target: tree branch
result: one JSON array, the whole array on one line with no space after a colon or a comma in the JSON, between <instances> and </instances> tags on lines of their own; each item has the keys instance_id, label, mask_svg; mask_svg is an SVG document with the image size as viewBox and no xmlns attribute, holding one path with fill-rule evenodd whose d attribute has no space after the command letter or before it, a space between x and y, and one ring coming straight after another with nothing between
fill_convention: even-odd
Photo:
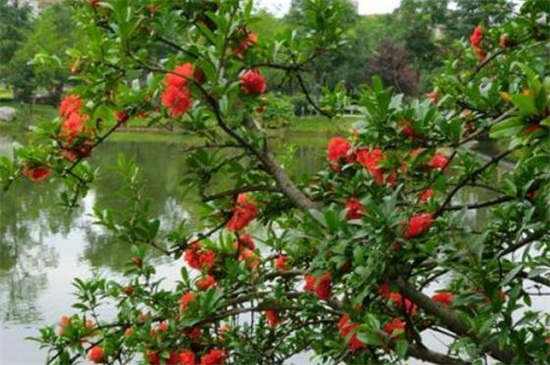
<instances>
[{"instance_id":1,"label":"tree branch","mask_svg":"<svg viewBox=\"0 0 550 365\"><path fill-rule=\"evenodd\" d=\"M478 343L483 342L480 336L474 332L472 328L463 323L456 314L451 311L438 302L435 301L421 292L417 291L402 278L397 278L396 283L401 293L408 298L425 311L441 320L445 327L458 335L471 338ZM512 350L505 350L499 347L496 342L492 341L485 345L482 345L494 358L507 364L511 364L514 358L514 354Z\"/></svg>"}]
</instances>

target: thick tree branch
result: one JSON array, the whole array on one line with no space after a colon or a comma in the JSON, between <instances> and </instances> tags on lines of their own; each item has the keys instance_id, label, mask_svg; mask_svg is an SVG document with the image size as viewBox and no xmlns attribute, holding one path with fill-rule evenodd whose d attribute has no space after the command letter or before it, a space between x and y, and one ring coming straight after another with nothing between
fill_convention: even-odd
<instances>
[{"instance_id":1,"label":"thick tree branch","mask_svg":"<svg viewBox=\"0 0 550 365\"><path fill-rule=\"evenodd\" d=\"M401 293L429 314L436 317L450 330L458 335L470 338L479 343L483 342L480 336L474 332L472 328L463 323L458 316L438 302L435 301L429 297L415 289L402 278L398 278L396 283ZM500 348L496 342L492 341L483 346L494 358L507 364L511 364L514 358L514 354L512 350Z\"/></svg>"}]
</instances>

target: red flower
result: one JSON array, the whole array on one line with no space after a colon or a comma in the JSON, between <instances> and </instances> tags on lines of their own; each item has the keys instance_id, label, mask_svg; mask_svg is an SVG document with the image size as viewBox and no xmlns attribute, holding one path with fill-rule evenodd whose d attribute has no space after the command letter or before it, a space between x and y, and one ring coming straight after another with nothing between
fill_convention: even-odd
<instances>
[{"instance_id":1,"label":"red flower","mask_svg":"<svg viewBox=\"0 0 550 365\"><path fill-rule=\"evenodd\" d=\"M304 290L307 291L313 292L322 300L329 300L332 294L331 289L331 279L330 274L326 273L319 278L315 276L311 275L304 275L305 283Z\"/></svg>"},{"instance_id":2,"label":"red flower","mask_svg":"<svg viewBox=\"0 0 550 365\"><path fill-rule=\"evenodd\" d=\"M487 53L480 48L474 48L474 51L478 60L482 61L486 58L487 54Z\"/></svg>"},{"instance_id":3,"label":"red flower","mask_svg":"<svg viewBox=\"0 0 550 365\"><path fill-rule=\"evenodd\" d=\"M194 301L196 297L194 293L187 293L182 295L180 302L181 309L185 310L190 302Z\"/></svg>"},{"instance_id":4,"label":"red flower","mask_svg":"<svg viewBox=\"0 0 550 365\"><path fill-rule=\"evenodd\" d=\"M532 133L542 128L539 124L534 124L526 128L520 132L520 135L524 135Z\"/></svg>"},{"instance_id":5,"label":"red flower","mask_svg":"<svg viewBox=\"0 0 550 365\"><path fill-rule=\"evenodd\" d=\"M149 363L152 365L159 365L160 363L160 357L158 353L148 352L147 351L146 356L147 358Z\"/></svg>"},{"instance_id":6,"label":"red flower","mask_svg":"<svg viewBox=\"0 0 550 365\"><path fill-rule=\"evenodd\" d=\"M253 202L249 202L245 194L240 194L237 199L237 205L233 209L233 214L226 227L230 231L237 231L241 230L247 226L251 220L255 218L257 213L256 206Z\"/></svg>"},{"instance_id":7,"label":"red flower","mask_svg":"<svg viewBox=\"0 0 550 365\"><path fill-rule=\"evenodd\" d=\"M349 155L351 148L351 143L345 139L340 137L334 137L329 141L328 146L328 150L327 161L330 163L339 163L340 161L351 162L351 156Z\"/></svg>"},{"instance_id":8,"label":"red flower","mask_svg":"<svg viewBox=\"0 0 550 365\"><path fill-rule=\"evenodd\" d=\"M428 187L419 197L420 201L424 201L422 202L428 201L429 198L433 196L433 190L429 188Z\"/></svg>"},{"instance_id":9,"label":"red flower","mask_svg":"<svg viewBox=\"0 0 550 365\"><path fill-rule=\"evenodd\" d=\"M364 216L365 208L361 203L360 204L356 198L350 198L346 203L345 207L346 207L346 220L360 219Z\"/></svg>"},{"instance_id":10,"label":"red flower","mask_svg":"<svg viewBox=\"0 0 550 365\"><path fill-rule=\"evenodd\" d=\"M418 236L430 228L433 222L433 215L429 213L423 213L423 214L412 216L409 221L409 224L407 230L403 235L404 238L413 238Z\"/></svg>"},{"instance_id":11,"label":"red flower","mask_svg":"<svg viewBox=\"0 0 550 365\"><path fill-rule=\"evenodd\" d=\"M50 175L52 171L48 167L42 166L37 166L33 168L30 168L26 165L24 165L22 171L23 175L25 175L30 180L35 182L42 181L48 178Z\"/></svg>"},{"instance_id":12,"label":"red flower","mask_svg":"<svg viewBox=\"0 0 550 365\"><path fill-rule=\"evenodd\" d=\"M196 327L192 327L190 330L186 330L185 333L192 341L196 341L199 340L202 334L202 331L200 327L194 326Z\"/></svg>"},{"instance_id":13,"label":"red flower","mask_svg":"<svg viewBox=\"0 0 550 365\"><path fill-rule=\"evenodd\" d=\"M418 311L418 307L408 299L405 298L404 301L401 294L393 292L391 292L388 298L391 302L393 302L395 306L400 307L402 307L404 302L406 312L410 315L412 316L416 315Z\"/></svg>"},{"instance_id":14,"label":"red flower","mask_svg":"<svg viewBox=\"0 0 550 365\"><path fill-rule=\"evenodd\" d=\"M245 248L241 250L241 251L238 258L239 261L245 261L246 265L251 269L255 269L260 263L260 259L259 258L255 253L255 252L249 249Z\"/></svg>"},{"instance_id":15,"label":"red flower","mask_svg":"<svg viewBox=\"0 0 550 365\"><path fill-rule=\"evenodd\" d=\"M185 88L180 89L174 86L170 86L162 93L161 100L163 105L170 109L170 117L174 118L186 113L192 104L191 97L189 91Z\"/></svg>"},{"instance_id":16,"label":"red flower","mask_svg":"<svg viewBox=\"0 0 550 365\"><path fill-rule=\"evenodd\" d=\"M92 5L97 6L97 4L98 4L100 0L87 0L88 3Z\"/></svg>"},{"instance_id":17,"label":"red flower","mask_svg":"<svg viewBox=\"0 0 550 365\"><path fill-rule=\"evenodd\" d=\"M480 46L483 36L483 31L481 27L482 26L476 26L474 29L473 33L470 36L470 40L471 46L475 48Z\"/></svg>"},{"instance_id":18,"label":"red flower","mask_svg":"<svg viewBox=\"0 0 550 365\"><path fill-rule=\"evenodd\" d=\"M86 131L85 127L85 123L88 119L88 115L82 115L77 112L74 112L69 115L67 119L64 120L61 126L60 137L65 138L69 142L80 134Z\"/></svg>"},{"instance_id":19,"label":"red flower","mask_svg":"<svg viewBox=\"0 0 550 365\"><path fill-rule=\"evenodd\" d=\"M304 284L304 289L305 291L314 292L315 290L316 283L317 277L312 275L304 275L305 285Z\"/></svg>"},{"instance_id":20,"label":"red flower","mask_svg":"<svg viewBox=\"0 0 550 365\"><path fill-rule=\"evenodd\" d=\"M392 292L391 291L390 285L386 282L379 285L378 290L379 295L384 299L387 300L389 299Z\"/></svg>"},{"instance_id":21,"label":"red flower","mask_svg":"<svg viewBox=\"0 0 550 365\"><path fill-rule=\"evenodd\" d=\"M233 244L235 248L243 248L241 247L247 248L251 250L255 250L256 248L254 242L252 238L249 234L244 235L240 236L238 242L234 242L234 244Z\"/></svg>"},{"instance_id":22,"label":"red flower","mask_svg":"<svg viewBox=\"0 0 550 365\"><path fill-rule=\"evenodd\" d=\"M216 285L216 282L214 277L210 275L208 275L203 277L196 282L196 285L199 290L206 290L211 287Z\"/></svg>"},{"instance_id":23,"label":"red flower","mask_svg":"<svg viewBox=\"0 0 550 365\"><path fill-rule=\"evenodd\" d=\"M191 350L185 349L181 351L179 355L181 365L195 365L196 363L195 359L195 355Z\"/></svg>"},{"instance_id":24,"label":"red flower","mask_svg":"<svg viewBox=\"0 0 550 365\"><path fill-rule=\"evenodd\" d=\"M429 162L428 166L433 169L442 169L446 167L448 163L448 159L440 153L436 153Z\"/></svg>"},{"instance_id":25,"label":"red flower","mask_svg":"<svg viewBox=\"0 0 550 365\"><path fill-rule=\"evenodd\" d=\"M434 104L438 104L439 100L439 96L437 92L435 91L429 92L431 93L426 94L427 98Z\"/></svg>"},{"instance_id":26,"label":"red flower","mask_svg":"<svg viewBox=\"0 0 550 365\"><path fill-rule=\"evenodd\" d=\"M199 251L195 248L190 248L186 250L185 249L184 258L184 259L188 266L194 269L200 269L200 262L198 252Z\"/></svg>"},{"instance_id":27,"label":"red flower","mask_svg":"<svg viewBox=\"0 0 550 365\"><path fill-rule=\"evenodd\" d=\"M59 114L64 117L66 117L73 113L78 112L78 111L84 104L84 103L77 94L69 94L62 100L59 109Z\"/></svg>"},{"instance_id":28,"label":"red flower","mask_svg":"<svg viewBox=\"0 0 550 365\"><path fill-rule=\"evenodd\" d=\"M201 269L209 270L215 265L216 257L217 256L215 252L211 251L207 251L200 254L199 255L199 265Z\"/></svg>"},{"instance_id":29,"label":"red flower","mask_svg":"<svg viewBox=\"0 0 550 365\"><path fill-rule=\"evenodd\" d=\"M506 34L502 34L500 38L500 42L499 43L501 47L501 48L505 49L509 47L509 40Z\"/></svg>"},{"instance_id":30,"label":"red flower","mask_svg":"<svg viewBox=\"0 0 550 365\"><path fill-rule=\"evenodd\" d=\"M193 64L189 63L185 63L178 66L173 69L172 72L167 74L165 78L164 83L167 87L173 87L177 89L184 88L187 84L188 79L193 78L194 72L194 68Z\"/></svg>"},{"instance_id":31,"label":"red flower","mask_svg":"<svg viewBox=\"0 0 550 365\"><path fill-rule=\"evenodd\" d=\"M357 161L363 165L370 173L373 177L375 181L378 185L384 185L383 177L384 169L379 167L379 164L384 161L386 157L383 151L378 148L373 149L375 150L370 151L366 149L362 149L357 152Z\"/></svg>"},{"instance_id":32,"label":"red flower","mask_svg":"<svg viewBox=\"0 0 550 365\"><path fill-rule=\"evenodd\" d=\"M265 80L263 76L259 71L255 70L250 70L245 73L241 78L241 85L246 94L260 94L265 92L267 87Z\"/></svg>"},{"instance_id":33,"label":"red flower","mask_svg":"<svg viewBox=\"0 0 550 365\"><path fill-rule=\"evenodd\" d=\"M166 361L166 365L180 365L181 363L181 358L180 354L174 352L170 352L170 356L169 357Z\"/></svg>"},{"instance_id":34,"label":"red flower","mask_svg":"<svg viewBox=\"0 0 550 365\"><path fill-rule=\"evenodd\" d=\"M158 10L158 6L155 6L154 4L150 4L147 6L149 11L151 14L155 14Z\"/></svg>"},{"instance_id":35,"label":"red flower","mask_svg":"<svg viewBox=\"0 0 550 365\"><path fill-rule=\"evenodd\" d=\"M70 318L66 316L63 316L61 317L59 322L61 326L69 326L71 324L71 320Z\"/></svg>"},{"instance_id":36,"label":"red flower","mask_svg":"<svg viewBox=\"0 0 550 365\"><path fill-rule=\"evenodd\" d=\"M451 305L453 298L453 294L450 292L439 292L441 293L434 294L432 297L432 299L442 304L447 307Z\"/></svg>"},{"instance_id":37,"label":"red flower","mask_svg":"<svg viewBox=\"0 0 550 365\"><path fill-rule=\"evenodd\" d=\"M208 354L204 355L201 359L201 365L223 365L225 361L226 353L222 350L216 349L212 349Z\"/></svg>"},{"instance_id":38,"label":"red flower","mask_svg":"<svg viewBox=\"0 0 550 365\"><path fill-rule=\"evenodd\" d=\"M114 112L115 118L118 124L126 124L129 118L128 114L124 111L120 110L118 110Z\"/></svg>"},{"instance_id":39,"label":"red flower","mask_svg":"<svg viewBox=\"0 0 550 365\"><path fill-rule=\"evenodd\" d=\"M358 326L357 324L350 322L349 316L343 315L340 320L338 324L338 328L341 336L345 338L348 343L349 349L352 353L359 349L368 347L367 345L360 341L356 336L355 331Z\"/></svg>"},{"instance_id":40,"label":"red flower","mask_svg":"<svg viewBox=\"0 0 550 365\"><path fill-rule=\"evenodd\" d=\"M103 363L105 360L105 353L104 349L98 346L93 346L88 352L88 359L93 362L96 363Z\"/></svg>"},{"instance_id":41,"label":"red flower","mask_svg":"<svg viewBox=\"0 0 550 365\"><path fill-rule=\"evenodd\" d=\"M412 126L411 122L403 120L399 120L398 123L402 128L401 133L407 137L413 138L413 140L416 136L416 134Z\"/></svg>"},{"instance_id":42,"label":"red flower","mask_svg":"<svg viewBox=\"0 0 550 365\"><path fill-rule=\"evenodd\" d=\"M287 258L287 256L285 255L278 255L274 260L274 267L278 270L283 271L287 270L286 262Z\"/></svg>"},{"instance_id":43,"label":"red flower","mask_svg":"<svg viewBox=\"0 0 550 365\"><path fill-rule=\"evenodd\" d=\"M384 328L384 332L385 332L393 338L397 337L400 333L404 331L405 327L405 322L397 318L395 318L386 324ZM394 334L394 331L401 331L398 333Z\"/></svg>"},{"instance_id":44,"label":"red flower","mask_svg":"<svg viewBox=\"0 0 550 365\"><path fill-rule=\"evenodd\" d=\"M483 38L483 32L482 27L479 26L475 27L473 32L470 37L470 42L473 49L478 59L481 60L485 59L486 55L486 54L480 47L481 42Z\"/></svg>"},{"instance_id":45,"label":"red flower","mask_svg":"<svg viewBox=\"0 0 550 365\"><path fill-rule=\"evenodd\" d=\"M238 58L243 59L246 52L248 48L254 45L257 41L258 37L254 32L246 31L245 32L245 33L238 45L234 49L233 51Z\"/></svg>"},{"instance_id":46,"label":"red flower","mask_svg":"<svg viewBox=\"0 0 550 365\"><path fill-rule=\"evenodd\" d=\"M278 314L275 310L266 310L265 313L266 318L270 327L271 328L275 328L281 321L281 320Z\"/></svg>"}]
</instances>

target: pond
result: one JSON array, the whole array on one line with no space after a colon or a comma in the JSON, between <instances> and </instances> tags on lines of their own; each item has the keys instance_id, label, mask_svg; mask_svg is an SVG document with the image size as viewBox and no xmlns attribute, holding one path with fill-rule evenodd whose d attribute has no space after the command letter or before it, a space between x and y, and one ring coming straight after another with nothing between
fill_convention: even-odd
<instances>
[{"instance_id":1,"label":"pond","mask_svg":"<svg viewBox=\"0 0 550 365\"><path fill-rule=\"evenodd\" d=\"M24 340L29 336L36 336L39 327L56 323L61 316L72 313L71 305L73 301L71 281L77 276L85 278L100 274L112 278L121 277L124 265L132 256L124 244L110 241L102 230L93 224L91 214L94 203L116 208L121 203L112 197L121 181L107 170L107 166L115 165L118 153L134 156L143 173L146 183L146 191L152 202L152 212L168 222L178 222L184 218L195 217L196 208L189 199L183 198L180 183L184 171L183 152L185 145L167 140L147 141L127 137L115 142L107 142L98 149L92 160L92 164L104 172L77 209L69 211L58 205L59 186L49 181L38 183L21 180L14 184L8 193L0 193L0 364L43 364L45 357L35 342ZM325 157L325 147L329 137L307 137L287 136L274 142L279 154L290 151L296 156L290 168L292 174L315 172L323 166ZM182 263L158 257L156 265L159 275L177 277ZM11 139L0 136L0 153L11 154ZM475 201L482 197L466 191L455 203ZM481 211L471 211L474 219L484 219L475 214L485 214Z\"/></svg>"}]
</instances>

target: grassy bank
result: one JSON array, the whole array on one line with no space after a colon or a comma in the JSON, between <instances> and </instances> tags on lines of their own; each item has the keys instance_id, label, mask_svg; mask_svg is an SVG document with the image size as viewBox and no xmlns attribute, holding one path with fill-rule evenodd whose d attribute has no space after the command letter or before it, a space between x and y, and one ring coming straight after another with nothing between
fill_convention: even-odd
<instances>
[{"instance_id":1,"label":"grassy bank","mask_svg":"<svg viewBox=\"0 0 550 365\"><path fill-rule=\"evenodd\" d=\"M292 134L299 134L307 136L328 135L344 134L348 132L353 123L359 117L345 117L335 118L331 120L327 118L319 116L309 116L305 117L297 117L290 122L288 127L279 129L270 130L270 134L277 136L281 135ZM37 124L45 120L51 120L57 116L57 109L48 105L39 105L21 104L14 102L2 102L0 106L9 106L19 110L15 121L2 124L9 125L14 127L18 126L22 128ZM163 140L167 138L160 136L168 134L164 129L151 127L150 129L144 130L148 122L146 119L134 118L122 132L116 134L116 140L128 140L132 138L140 140ZM171 138L177 138L174 134ZM136 127L136 131L131 129Z\"/></svg>"}]
</instances>

